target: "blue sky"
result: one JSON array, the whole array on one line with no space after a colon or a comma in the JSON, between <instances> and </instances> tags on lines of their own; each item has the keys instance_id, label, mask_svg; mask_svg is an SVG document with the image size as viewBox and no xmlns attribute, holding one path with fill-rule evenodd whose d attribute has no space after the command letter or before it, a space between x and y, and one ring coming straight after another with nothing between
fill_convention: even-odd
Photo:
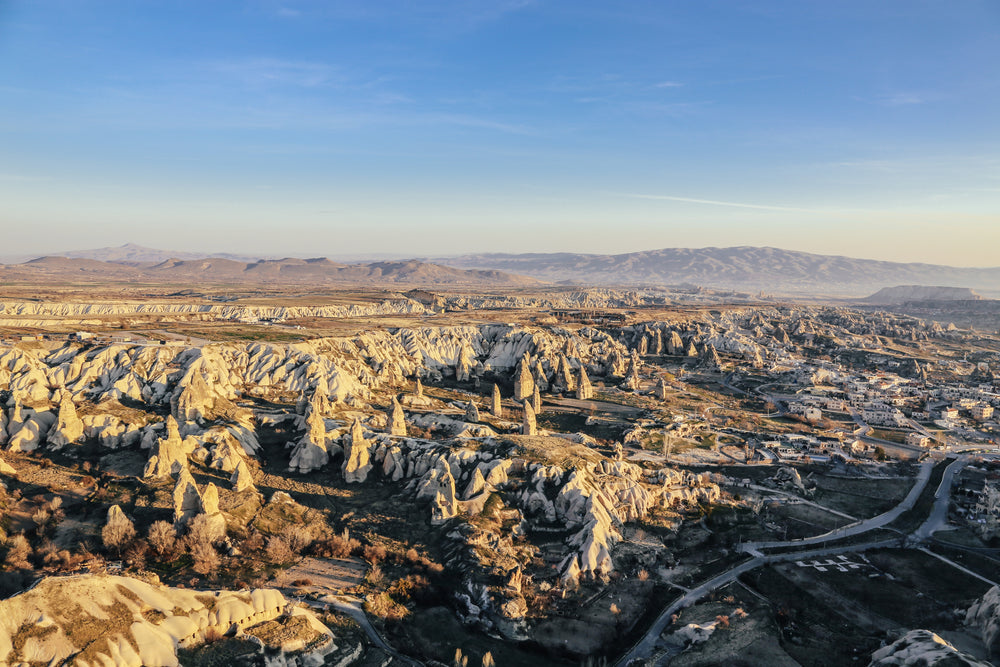
<instances>
[{"instance_id":1,"label":"blue sky","mask_svg":"<svg viewBox=\"0 0 1000 667\"><path fill-rule=\"evenodd\" d=\"M135 243L169 249L332 256L367 252L422 256L485 251L623 252L664 247L767 245L832 254L965 265L1000 265L1000 4L994 0L793 2L664 0L653 2L530 1L202 2L0 0L0 220L5 255Z\"/></svg>"}]
</instances>

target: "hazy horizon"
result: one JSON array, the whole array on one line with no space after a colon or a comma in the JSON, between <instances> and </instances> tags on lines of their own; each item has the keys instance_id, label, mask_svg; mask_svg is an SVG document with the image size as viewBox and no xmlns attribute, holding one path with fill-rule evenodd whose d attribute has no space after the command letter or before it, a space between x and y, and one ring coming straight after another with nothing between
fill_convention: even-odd
<instances>
[{"instance_id":1,"label":"hazy horizon","mask_svg":"<svg viewBox=\"0 0 1000 667\"><path fill-rule=\"evenodd\" d=\"M166 248L148 246L132 241L114 246L65 248L31 253L0 253L0 262L6 262L13 258L20 262L47 256L60 256L71 253L78 253L135 246L168 254L193 255L204 257L227 255L265 260L325 258L347 262L403 261L408 260L442 260L473 255L498 254L557 254L567 252L559 250L548 251L528 250L506 252L493 250L474 250L441 254L357 252L325 253L314 251L297 251L281 254L262 252L236 252L229 250ZM925 262L918 260L895 260L878 257L832 253L815 253L806 250L769 246L744 244L740 246L669 246L658 248L645 248L618 253L584 252L567 254L598 255L614 255L667 250L702 250L710 248L724 249L738 247L773 248L780 250L863 260L905 263L922 263L961 268L1000 268L1000 258L993 264L947 264L939 262Z\"/></svg>"},{"instance_id":2,"label":"hazy horizon","mask_svg":"<svg viewBox=\"0 0 1000 667\"><path fill-rule=\"evenodd\" d=\"M960 11L947 2L739 3L556 3L539 0L403 3L255 1L223 4L146 3L51 0L0 5L0 58L12 66L0 71L0 189L5 255L25 255L135 243L156 248L202 247L237 254L345 256L379 254L420 257L487 252L574 252L610 254L669 247L771 246L820 254L961 266L1000 265L1000 138L999 9L987 0L964 2Z\"/></svg>"}]
</instances>

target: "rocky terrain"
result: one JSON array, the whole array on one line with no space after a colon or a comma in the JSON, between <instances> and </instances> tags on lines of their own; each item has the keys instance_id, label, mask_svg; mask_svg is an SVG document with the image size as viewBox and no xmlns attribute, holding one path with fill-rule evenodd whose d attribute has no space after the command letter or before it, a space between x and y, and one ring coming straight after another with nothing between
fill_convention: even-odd
<instances>
[{"instance_id":1,"label":"rocky terrain","mask_svg":"<svg viewBox=\"0 0 1000 667\"><path fill-rule=\"evenodd\" d=\"M1 536L6 592L15 593L35 581L33 567L51 574L109 569L100 556L137 576L156 575L186 600L188 587L267 588L290 572L281 585L326 605L324 591L351 591L368 616L408 650L439 660L455 648L428 644L425 614L457 625L453 635L477 646L478 655L522 646L511 663L548 653L570 661L625 651L675 583L686 590L711 573L746 561L730 528L737 523L772 541L782 535L780 497L818 505L817 473L852 477L869 458L854 458L842 441L857 429L849 414L813 424L791 413L796 391L822 390L878 368L919 383L975 375L978 383L991 382L992 338L938 323L880 311L764 304L688 310L668 320L629 320L601 325L528 323L388 327L294 343L210 342L189 345L34 338L0 345ZM206 613L179 603L129 603L119 584L146 601L153 593L119 581L99 604L142 616L129 632L159 637L163 665L183 644L193 613L222 635L226 620L210 616L223 603L200 600ZM416 319L426 312L460 312L505 300L537 318L535 297L438 295L422 290L373 305ZM145 661L127 634L82 647L64 630L45 631L52 644L37 643L21 621L6 628L15 651L99 651L117 665ZM5 318L120 316L154 313L159 304L18 302L3 303ZM224 318L318 316L327 305L309 311L225 304L163 306L163 313ZM764 464L778 447L762 440L797 433L827 443L813 451L824 467ZM657 291L597 290L564 293L562 303L666 305ZM880 654L878 665L916 655L953 656L934 636L915 635ZM709 647L726 638L727 621L693 620L670 639ZM992 647L996 596L989 592L965 622ZM952 350L978 347L983 366L958 361ZM820 526L829 519L807 514L786 526ZM225 605L254 608L252 594L218 593L239 598ZM77 584L45 579L32 591ZM766 511L758 488L776 490ZM772 384L785 387L781 399L765 393ZM315 578L329 567L336 585Z\"/></svg>"}]
</instances>

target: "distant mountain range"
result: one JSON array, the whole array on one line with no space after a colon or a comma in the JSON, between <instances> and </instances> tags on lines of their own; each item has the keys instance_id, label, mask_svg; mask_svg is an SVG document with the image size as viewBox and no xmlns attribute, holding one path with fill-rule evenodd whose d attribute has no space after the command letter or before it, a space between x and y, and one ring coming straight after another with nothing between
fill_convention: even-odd
<instances>
[{"instance_id":1,"label":"distant mountain range","mask_svg":"<svg viewBox=\"0 0 1000 667\"><path fill-rule=\"evenodd\" d=\"M365 285L384 284L418 286L462 285L481 288L495 286L511 287L536 285L538 280L528 277L511 275L495 270L460 269L414 260L399 262L388 261L363 264L340 264L324 258L240 261L226 258L170 259L156 263L142 263L131 261L112 262L60 256L46 256L18 264L0 265L0 280L24 282L75 281L140 281L162 283L256 284Z\"/></svg>"},{"instance_id":2,"label":"distant mountain range","mask_svg":"<svg viewBox=\"0 0 1000 667\"><path fill-rule=\"evenodd\" d=\"M477 254L416 260L341 263L324 258L261 258L222 254L206 256L193 253L173 253L131 244L118 247L68 252L0 267L0 279L27 280L48 277L120 280L292 283L401 283L431 286L437 285L502 286L533 285L537 281L586 286L670 286L687 285L753 292L860 298L887 287L906 286L908 293L917 294L923 285L980 290L986 296L1000 296L1000 268L964 268L918 263L902 263L822 255L767 247L673 248L613 255L563 253Z\"/></svg>"},{"instance_id":3,"label":"distant mountain range","mask_svg":"<svg viewBox=\"0 0 1000 667\"><path fill-rule=\"evenodd\" d=\"M542 280L597 285L670 285L689 284L754 292L759 291L787 293L835 295L859 297L888 286L902 285L946 285L1000 292L1000 268L964 268L918 263L902 263L813 254L767 247L742 246L725 248L710 247L697 249L673 248L612 255L562 253L540 254L478 254L435 259L452 266L488 268L536 277Z\"/></svg>"}]
</instances>

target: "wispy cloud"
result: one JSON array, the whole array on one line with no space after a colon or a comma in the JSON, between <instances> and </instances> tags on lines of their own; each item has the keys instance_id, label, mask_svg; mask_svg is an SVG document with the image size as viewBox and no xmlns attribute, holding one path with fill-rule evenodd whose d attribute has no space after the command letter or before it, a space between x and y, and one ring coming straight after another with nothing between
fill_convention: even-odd
<instances>
[{"instance_id":1,"label":"wispy cloud","mask_svg":"<svg viewBox=\"0 0 1000 667\"><path fill-rule=\"evenodd\" d=\"M714 200L666 195L660 195L633 193L613 193L619 196L637 199L674 201L679 202L761 210L770 210L817 213L827 213L827 210L784 206L780 205L760 204Z\"/></svg>"},{"instance_id":2,"label":"wispy cloud","mask_svg":"<svg viewBox=\"0 0 1000 667\"><path fill-rule=\"evenodd\" d=\"M260 86L279 85L312 88L339 81L340 77L338 69L328 63L290 60L263 57L210 63L207 68L223 75L232 77L247 85Z\"/></svg>"},{"instance_id":3,"label":"wispy cloud","mask_svg":"<svg viewBox=\"0 0 1000 667\"><path fill-rule=\"evenodd\" d=\"M909 92L899 92L880 98L878 103L887 106L897 106L920 105L932 101L929 97L925 95Z\"/></svg>"}]
</instances>

